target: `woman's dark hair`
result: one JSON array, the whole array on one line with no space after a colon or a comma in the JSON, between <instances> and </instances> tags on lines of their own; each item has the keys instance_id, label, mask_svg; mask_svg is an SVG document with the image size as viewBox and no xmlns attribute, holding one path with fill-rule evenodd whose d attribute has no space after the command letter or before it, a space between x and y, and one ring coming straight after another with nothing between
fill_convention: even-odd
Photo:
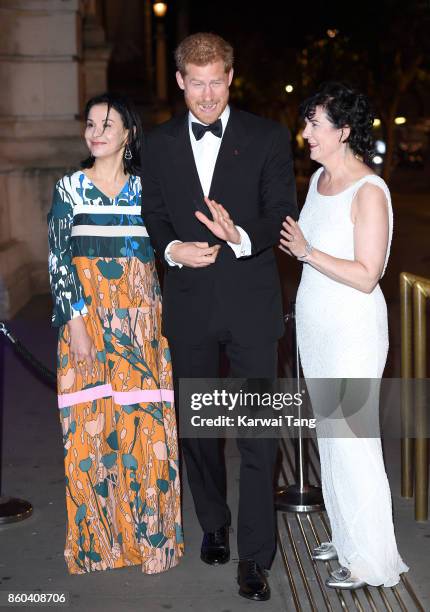
<instances>
[{"instance_id":1,"label":"woman's dark hair","mask_svg":"<svg viewBox=\"0 0 430 612\"><path fill-rule=\"evenodd\" d=\"M84 117L85 123L88 119L89 113L93 106L106 103L107 107L106 119L112 107L120 114L124 126L129 132L127 144L132 156L130 160L123 157L124 172L133 175L140 175L141 171L140 162L141 149L143 140L143 132L140 118L131 102L123 96L111 93L106 93L90 98L86 104L84 112ZM90 168L94 165L95 158L92 154L81 162L81 168Z\"/></svg>"},{"instance_id":2,"label":"woman's dark hair","mask_svg":"<svg viewBox=\"0 0 430 612\"><path fill-rule=\"evenodd\" d=\"M347 84L338 82L327 82L322 84L319 90L300 105L301 118L310 120L314 117L317 105L323 107L331 123L338 129L348 126L350 130L350 134L346 140L353 152L368 160L372 159L374 152L374 144L372 130L374 115L367 97Z\"/></svg>"}]
</instances>

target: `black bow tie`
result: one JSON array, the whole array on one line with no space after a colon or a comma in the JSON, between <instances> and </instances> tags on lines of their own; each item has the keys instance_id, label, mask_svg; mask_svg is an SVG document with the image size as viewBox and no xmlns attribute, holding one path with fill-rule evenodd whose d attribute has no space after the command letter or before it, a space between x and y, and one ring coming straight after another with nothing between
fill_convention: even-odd
<instances>
[{"instance_id":1,"label":"black bow tie","mask_svg":"<svg viewBox=\"0 0 430 612\"><path fill-rule=\"evenodd\" d=\"M223 131L221 119L219 118L213 123L208 125L204 125L200 123L192 122L192 130L196 140L200 140L207 131L212 132L216 136L220 138L222 137L222 131Z\"/></svg>"}]
</instances>

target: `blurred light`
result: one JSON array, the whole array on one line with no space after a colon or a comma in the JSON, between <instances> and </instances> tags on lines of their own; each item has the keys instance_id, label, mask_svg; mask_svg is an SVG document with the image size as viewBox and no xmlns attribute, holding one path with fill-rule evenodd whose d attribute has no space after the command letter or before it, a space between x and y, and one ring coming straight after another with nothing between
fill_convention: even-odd
<instances>
[{"instance_id":1,"label":"blurred light","mask_svg":"<svg viewBox=\"0 0 430 612\"><path fill-rule=\"evenodd\" d=\"M327 32L328 37L333 38L335 38L338 33L338 30L336 29L328 29Z\"/></svg>"},{"instance_id":2,"label":"blurred light","mask_svg":"<svg viewBox=\"0 0 430 612\"><path fill-rule=\"evenodd\" d=\"M377 118L375 118L373 122L373 127L380 127L381 123L381 120Z\"/></svg>"},{"instance_id":3,"label":"blurred light","mask_svg":"<svg viewBox=\"0 0 430 612\"><path fill-rule=\"evenodd\" d=\"M153 10L155 15L160 18L164 17L167 11L167 4L164 2L155 2L153 5Z\"/></svg>"},{"instance_id":4,"label":"blurred light","mask_svg":"<svg viewBox=\"0 0 430 612\"><path fill-rule=\"evenodd\" d=\"M386 146L385 142L381 140L377 140L375 143L376 151L381 154L385 154L386 150Z\"/></svg>"},{"instance_id":5,"label":"blurred light","mask_svg":"<svg viewBox=\"0 0 430 612\"><path fill-rule=\"evenodd\" d=\"M296 136L296 140L297 144L300 149L304 148L304 140L302 134L302 132L298 132Z\"/></svg>"},{"instance_id":6,"label":"blurred light","mask_svg":"<svg viewBox=\"0 0 430 612\"><path fill-rule=\"evenodd\" d=\"M401 125L406 123L406 118L402 116L401 116L394 118L394 123L397 125Z\"/></svg>"},{"instance_id":7,"label":"blurred light","mask_svg":"<svg viewBox=\"0 0 430 612\"><path fill-rule=\"evenodd\" d=\"M289 93L293 92L293 88L294 89L292 85L290 84L289 84L285 86L285 90L288 94Z\"/></svg>"},{"instance_id":8,"label":"blurred light","mask_svg":"<svg viewBox=\"0 0 430 612\"><path fill-rule=\"evenodd\" d=\"M381 156L377 155L373 157L373 163L379 165L383 163L383 160Z\"/></svg>"}]
</instances>

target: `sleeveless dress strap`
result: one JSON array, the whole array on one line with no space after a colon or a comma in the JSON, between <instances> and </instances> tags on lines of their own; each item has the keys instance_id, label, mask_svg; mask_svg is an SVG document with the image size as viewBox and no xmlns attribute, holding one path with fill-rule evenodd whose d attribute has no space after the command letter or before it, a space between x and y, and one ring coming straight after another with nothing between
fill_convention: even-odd
<instances>
[{"instance_id":1,"label":"sleeveless dress strap","mask_svg":"<svg viewBox=\"0 0 430 612\"><path fill-rule=\"evenodd\" d=\"M323 166L320 166L312 175L310 181L309 188L316 190L317 184L319 177L324 169Z\"/></svg>"},{"instance_id":2,"label":"sleeveless dress strap","mask_svg":"<svg viewBox=\"0 0 430 612\"><path fill-rule=\"evenodd\" d=\"M354 186L352 193L351 201L353 200L359 190L364 184L368 182L380 188L384 193L388 202L391 203L391 199L389 190L387 185L383 179L377 175L371 174L372 175L367 175L361 178Z\"/></svg>"}]
</instances>

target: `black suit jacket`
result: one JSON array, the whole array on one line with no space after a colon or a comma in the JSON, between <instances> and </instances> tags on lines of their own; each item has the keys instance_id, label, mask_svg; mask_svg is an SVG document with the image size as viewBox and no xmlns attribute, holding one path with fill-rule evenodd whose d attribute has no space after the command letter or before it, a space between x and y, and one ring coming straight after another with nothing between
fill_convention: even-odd
<instances>
[{"instance_id":1,"label":"black suit jacket","mask_svg":"<svg viewBox=\"0 0 430 612\"><path fill-rule=\"evenodd\" d=\"M153 247L163 260L166 246L173 240L206 242L222 244L216 263L204 268L171 267L166 264L163 297L163 332L167 338L195 343L200 341L220 323L231 331L234 340L246 346L274 341L283 334L282 304L279 279L273 248L278 242L282 222L287 214L294 218L298 216L292 157L288 130L277 123L232 108L215 166L209 197L220 203L226 208L234 222L245 230L251 239L252 256L237 259L230 246L217 239L193 214L199 209L210 217L194 161L188 126L188 113L176 117L154 129L146 138L143 155L142 196L142 213Z\"/></svg>"}]
</instances>

